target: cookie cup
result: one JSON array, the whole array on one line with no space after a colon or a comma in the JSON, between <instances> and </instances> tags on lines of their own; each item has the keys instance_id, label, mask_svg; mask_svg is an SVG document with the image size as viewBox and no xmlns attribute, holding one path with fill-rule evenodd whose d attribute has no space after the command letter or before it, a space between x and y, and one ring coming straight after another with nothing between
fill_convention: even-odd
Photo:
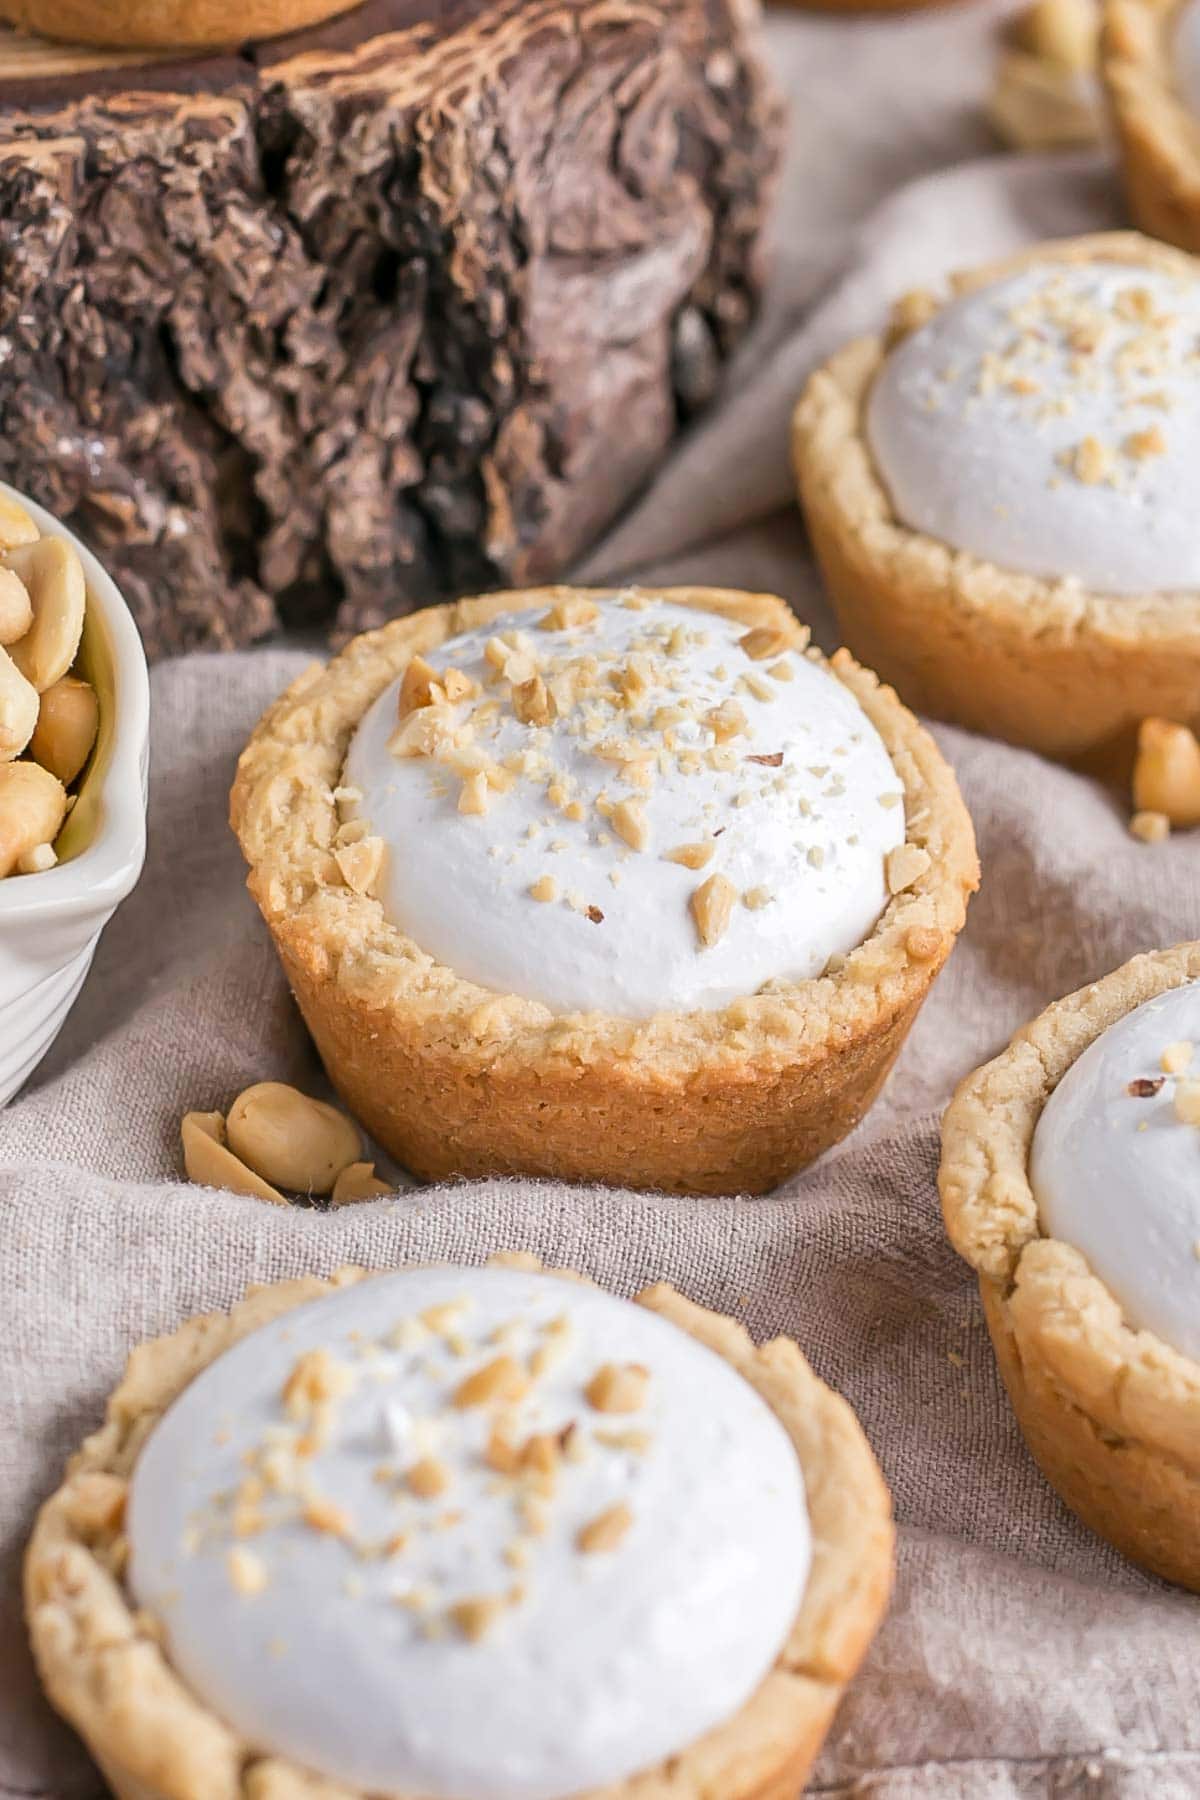
<instances>
[{"instance_id":1,"label":"cookie cup","mask_svg":"<svg viewBox=\"0 0 1200 1800\"><path fill-rule=\"evenodd\" d=\"M972 829L952 774L929 737L891 692L842 652L829 665L879 731L905 791L908 841L923 852L912 886L894 897L869 938L823 977L758 992L719 1011L660 1014L638 1021L598 1013L553 1014L541 1004L479 988L435 961L386 919L380 904L347 888L332 854L338 819L334 796L351 736L365 711L414 656L514 608L546 604L572 591L558 588L492 595L414 614L356 640L329 666L303 675L261 721L239 763L230 816L250 867L249 886L272 933L289 982L334 1084L352 1111L399 1161L424 1178L521 1173L693 1193L765 1192L852 1130L875 1098L961 925L978 873ZM663 591L671 602L782 630L801 649L806 635L782 601L769 596L688 587Z\"/></svg>"},{"instance_id":2,"label":"cookie cup","mask_svg":"<svg viewBox=\"0 0 1200 1800\"><path fill-rule=\"evenodd\" d=\"M310 1277L255 1289L231 1313L201 1317L135 1351L109 1404L105 1424L71 1460L64 1484L41 1509L25 1560L25 1600L35 1659L50 1700L81 1734L120 1800L368 1800L367 1795L311 1774L282 1757L261 1754L222 1723L174 1674L151 1622L136 1612L122 1582L124 1501L138 1455L162 1413L200 1372L246 1334L304 1303L369 1275L345 1268L326 1281ZM691 1303L661 1283L637 1299L730 1363L770 1406L790 1436L803 1471L813 1538L811 1571L799 1613L773 1668L740 1711L669 1761L579 1800L791 1800L804 1784L848 1680L854 1675L887 1605L893 1570L893 1532L888 1492L853 1411L815 1376L794 1342L783 1338L756 1348L740 1324ZM536 1258L498 1258L536 1270Z\"/></svg>"},{"instance_id":3,"label":"cookie cup","mask_svg":"<svg viewBox=\"0 0 1200 1800\"><path fill-rule=\"evenodd\" d=\"M1170 38L1180 8L1178 0L1107 0L1102 38L1101 69L1117 133L1123 180L1133 218L1144 231L1188 251L1200 254L1200 121L1191 113L1176 90L1171 63Z\"/></svg>"},{"instance_id":4,"label":"cookie cup","mask_svg":"<svg viewBox=\"0 0 1200 1800\"><path fill-rule=\"evenodd\" d=\"M1164 1578L1200 1592L1200 1365L1125 1321L1120 1305L1076 1249L1042 1235L1028 1168L1034 1132L1046 1101L1078 1057L1102 1033L1148 999L1200 977L1200 943L1135 958L1099 982L1057 1002L1016 1035L1005 1052L963 1082L945 1116L939 1185L946 1227L954 1246L976 1271L999 1368L1027 1444L1040 1468L1073 1512L1130 1560Z\"/></svg>"},{"instance_id":5,"label":"cookie cup","mask_svg":"<svg viewBox=\"0 0 1200 1800\"><path fill-rule=\"evenodd\" d=\"M1154 714L1189 724L1200 722L1200 592L1110 597L1091 593L1075 581L1032 578L974 557L900 523L874 463L866 435L866 409L871 387L891 348L938 309L938 300L922 293L900 302L888 336L853 341L812 377L793 417L792 448L800 496L817 558L848 646L916 709L1059 759L1117 766L1128 760L1139 720ZM1200 275L1200 269L1181 253L1131 233L1112 233L1048 244L952 279L950 300L1033 265L1103 260Z\"/></svg>"}]
</instances>

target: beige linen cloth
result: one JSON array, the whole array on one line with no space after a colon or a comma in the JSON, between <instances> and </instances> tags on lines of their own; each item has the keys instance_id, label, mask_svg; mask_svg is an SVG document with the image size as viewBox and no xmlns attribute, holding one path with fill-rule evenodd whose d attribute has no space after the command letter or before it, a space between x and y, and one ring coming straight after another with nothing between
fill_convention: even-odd
<instances>
[{"instance_id":1,"label":"beige linen cloth","mask_svg":"<svg viewBox=\"0 0 1200 1800\"><path fill-rule=\"evenodd\" d=\"M939 1113L956 1081L1046 1002L1144 949L1200 935L1200 836L1148 850L1129 838L1121 798L1030 755L939 728L977 825L985 875L966 931L877 1108L851 1140L772 1199L693 1202L516 1181L419 1190L334 1215L280 1210L180 1184L177 1127L184 1110L224 1105L247 1082L272 1075L313 1087L321 1079L252 904L224 815L234 757L261 708L307 660L280 649L156 670L150 860L141 887L110 928L63 1037L0 1124L0 1788L3 1800L93 1800L101 1786L79 1747L38 1698L19 1615L17 1568L30 1517L80 1436L95 1424L129 1346L201 1309L227 1306L253 1281L359 1262L379 1266L528 1246L626 1293L659 1276L743 1320L757 1336L787 1331L857 1409L893 1489L901 1530L896 1602L814 1773L814 1793L887 1797L1117 1796L1153 1800L1200 1794L1200 1603L1141 1576L1073 1522L1028 1460L1000 1388L973 1283L943 1238L934 1193ZM1101 157L1020 163L999 157L929 174L988 149L976 116L993 52L995 13L975 7L893 21L774 18L768 42L797 108L772 306L722 409L684 447L651 494L592 560L588 573L717 581L784 592L829 642L830 629L791 500L785 453L787 412L807 369L842 336L878 321L886 296L942 270L1041 235L1107 225L1117 216L1110 174Z\"/></svg>"}]
</instances>

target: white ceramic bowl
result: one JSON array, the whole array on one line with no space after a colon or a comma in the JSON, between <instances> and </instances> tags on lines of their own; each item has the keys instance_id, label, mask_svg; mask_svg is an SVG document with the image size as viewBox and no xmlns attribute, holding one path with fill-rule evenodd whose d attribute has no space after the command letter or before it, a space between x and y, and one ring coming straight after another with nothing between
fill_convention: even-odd
<instances>
[{"instance_id":1,"label":"white ceramic bowl","mask_svg":"<svg viewBox=\"0 0 1200 1800\"><path fill-rule=\"evenodd\" d=\"M88 603L80 663L100 698L100 733L75 806L58 841L60 862L48 872L0 879L0 1107L9 1101L45 1054L61 1028L88 971L100 932L139 878L145 858L149 714L149 686L146 662L138 631L119 590L90 551L44 510L0 483L0 490L26 506L43 533L67 539L77 550L84 566Z\"/></svg>"}]
</instances>

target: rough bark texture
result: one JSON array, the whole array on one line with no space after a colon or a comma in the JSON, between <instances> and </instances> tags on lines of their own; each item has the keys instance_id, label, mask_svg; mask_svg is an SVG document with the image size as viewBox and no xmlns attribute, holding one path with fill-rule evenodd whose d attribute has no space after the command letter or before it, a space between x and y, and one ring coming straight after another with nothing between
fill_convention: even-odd
<instances>
[{"instance_id":1,"label":"rough bark texture","mask_svg":"<svg viewBox=\"0 0 1200 1800\"><path fill-rule=\"evenodd\" d=\"M28 42L0 35L0 476L31 493L90 540L124 586L152 654L246 643L282 622L321 622L341 636L452 592L554 577L644 483L682 420L705 403L756 305L761 231L778 153L778 105L756 55L757 21L746 0L481 0L420 21L406 0L379 0L333 25L236 56L119 68L91 56L71 76Z\"/></svg>"}]
</instances>

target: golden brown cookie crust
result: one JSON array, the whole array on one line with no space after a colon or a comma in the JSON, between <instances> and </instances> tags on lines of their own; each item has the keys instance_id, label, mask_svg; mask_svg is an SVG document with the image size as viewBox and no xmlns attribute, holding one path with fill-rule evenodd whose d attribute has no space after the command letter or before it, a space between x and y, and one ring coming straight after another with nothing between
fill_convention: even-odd
<instances>
[{"instance_id":1,"label":"golden brown cookie crust","mask_svg":"<svg viewBox=\"0 0 1200 1800\"><path fill-rule=\"evenodd\" d=\"M174 1334L138 1347L108 1405L106 1421L71 1460L64 1484L42 1509L26 1556L25 1605L38 1669L51 1700L82 1735L121 1800L368 1800L358 1792L316 1777L281 1757L260 1756L189 1693L163 1655L151 1620L134 1612L122 1584L124 1499L137 1456L162 1413L197 1374L247 1334L291 1309L369 1276L361 1269L341 1269L328 1281L310 1277L252 1289L232 1312L193 1319ZM665 1764L581 1800L793 1800L812 1765L846 1685L858 1667L887 1605L894 1563L890 1497L853 1411L816 1377L793 1341L781 1338L757 1348L738 1323L689 1302L663 1283L637 1296L639 1301L730 1362L771 1407L793 1441L804 1474L813 1538L813 1563L801 1610L775 1666L740 1712ZM521 1256L496 1260L538 1270L536 1258Z\"/></svg>"},{"instance_id":2,"label":"golden brown cookie crust","mask_svg":"<svg viewBox=\"0 0 1200 1800\"><path fill-rule=\"evenodd\" d=\"M793 459L812 542L848 645L916 709L1064 760L1126 758L1139 720L1151 715L1200 724L1200 593L1110 597L1090 593L1078 583L1037 579L982 561L898 522L865 438L865 409L872 382L892 346L938 308L935 297L922 295L900 302L888 337L852 342L812 377L793 417ZM1110 233L1046 244L954 279L948 299L1039 263L1120 262L1200 273L1181 253L1132 233Z\"/></svg>"},{"instance_id":3,"label":"golden brown cookie crust","mask_svg":"<svg viewBox=\"0 0 1200 1800\"><path fill-rule=\"evenodd\" d=\"M840 651L830 666L878 728L905 791L909 841L928 852L928 867L888 907L873 934L835 972L792 986L777 984L717 1012L659 1014L640 1022L597 1013L556 1015L537 1003L477 988L430 958L385 918L381 904L349 890L330 852L338 822L334 797L351 735L367 708L416 654L514 608L547 604L578 590L550 588L487 596L417 613L356 640L326 669L309 670L263 717L240 760L230 816L251 870L248 884L272 932L289 981L335 1085L354 1113L401 1162L425 1178L517 1172L698 1193L765 1192L852 1129L872 1102L961 926L978 875L973 833L952 773L928 735L887 689ZM661 589L667 600L781 630L801 649L805 635L787 606L775 597L709 589Z\"/></svg>"},{"instance_id":4,"label":"golden brown cookie crust","mask_svg":"<svg viewBox=\"0 0 1200 1800\"><path fill-rule=\"evenodd\" d=\"M1003 1378L1030 1449L1050 1481L1077 1515L1130 1559L1164 1577L1200 1592L1200 1365L1125 1322L1116 1300L1075 1248L1041 1235L1028 1161L1035 1128L1051 1092L1090 1043L1145 1000L1200 977L1200 942L1135 958L1099 982L1056 1002L1015 1036L1005 1052L962 1082L944 1119L939 1184L946 1227L954 1246L978 1273L986 1316Z\"/></svg>"},{"instance_id":5,"label":"golden brown cookie crust","mask_svg":"<svg viewBox=\"0 0 1200 1800\"><path fill-rule=\"evenodd\" d=\"M28 31L67 42L120 49L205 48L223 47L278 36L323 22L360 4L362 0L0 0L0 20Z\"/></svg>"},{"instance_id":6,"label":"golden brown cookie crust","mask_svg":"<svg viewBox=\"0 0 1200 1800\"><path fill-rule=\"evenodd\" d=\"M1101 67L1117 131L1125 187L1134 219L1143 230L1193 253L1200 253L1200 123L1177 94L1171 62L1170 37L1182 0L1106 0L1101 51Z\"/></svg>"}]
</instances>

